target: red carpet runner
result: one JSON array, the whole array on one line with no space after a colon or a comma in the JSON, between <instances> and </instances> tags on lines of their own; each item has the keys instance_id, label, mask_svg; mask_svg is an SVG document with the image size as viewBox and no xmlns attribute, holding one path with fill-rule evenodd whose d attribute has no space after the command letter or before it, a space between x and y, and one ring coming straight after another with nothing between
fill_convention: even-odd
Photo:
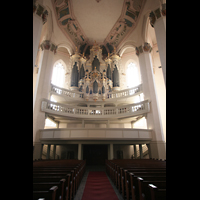
<instances>
[{"instance_id":1,"label":"red carpet runner","mask_svg":"<svg viewBox=\"0 0 200 200\"><path fill-rule=\"evenodd\" d=\"M84 192L82 198L82 200L118 200L118 198L113 189L113 188L108 179L105 172L99 171L97 172L89 172L85 187Z\"/></svg>"}]
</instances>

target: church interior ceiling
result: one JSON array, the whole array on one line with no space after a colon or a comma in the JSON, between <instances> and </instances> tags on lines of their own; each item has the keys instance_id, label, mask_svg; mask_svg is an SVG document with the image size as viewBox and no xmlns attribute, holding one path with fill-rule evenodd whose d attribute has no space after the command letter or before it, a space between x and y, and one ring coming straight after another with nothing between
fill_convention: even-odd
<instances>
[{"instance_id":1,"label":"church interior ceiling","mask_svg":"<svg viewBox=\"0 0 200 200\"><path fill-rule=\"evenodd\" d=\"M116 0L109 0L110 3L118 7L119 11L119 16L114 24L110 25L108 29L108 34L100 43L97 38L97 41L103 50L102 54L107 56L107 53L111 53L114 51L114 47L117 48L124 39L133 31L136 26L145 2L147 0L124 0L122 4L116 5ZM96 39L95 36L90 34L89 36L84 32L83 27L83 23L79 23L74 11L75 7L76 1L68 0L51 0L54 8L54 12L56 16L57 22L62 31L69 40L79 49L79 53L85 53L85 56L89 50ZM101 7L107 5L108 0L104 0L100 1L90 0L91 4L97 4L93 8L97 13ZM101 25L99 22L94 25L93 30L97 29ZM87 9L83 5L83 9L79 8L84 14L84 8ZM91 21L94 16L91 16L87 13ZM109 25L109 16L107 16L107 21ZM83 0L83 4L86 0Z\"/></svg>"}]
</instances>

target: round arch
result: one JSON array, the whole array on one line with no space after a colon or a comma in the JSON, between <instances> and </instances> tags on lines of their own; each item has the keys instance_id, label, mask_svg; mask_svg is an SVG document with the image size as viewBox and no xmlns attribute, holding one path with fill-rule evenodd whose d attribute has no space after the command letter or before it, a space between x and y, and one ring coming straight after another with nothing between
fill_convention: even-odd
<instances>
[{"instance_id":1,"label":"round arch","mask_svg":"<svg viewBox=\"0 0 200 200\"><path fill-rule=\"evenodd\" d=\"M65 42L63 43L61 43L57 45L57 50L59 47L63 47L67 49L70 56L73 54L73 49L71 45L69 43Z\"/></svg>"},{"instance_id":2,"label":"round arch","mask_svg":"<svg viewBox=\"0 0 200 200\"><path fill-rule=\"evenodd\" d=\"M155 31L153 27L151 27L149 16L149 15L151 11L152 10L148 10L144 16L144 18L142 26L142 39L143 41L151 44L151 46L153 46L153 42L154 44L156 39Z\"/></svg>"},{"instance_id":3,"label":"round arch","mask_svg":"<svg viewBox=\"0 0 200 200\"><path fill-rule=\"evenodd\" d=\"M120 58L121 57L126 49L130 48L134 48L133 49L135 52L135 48L136 46L134 44L130 43L126 43L120 48L119 53Z\"/></svg>"}]
</instances>

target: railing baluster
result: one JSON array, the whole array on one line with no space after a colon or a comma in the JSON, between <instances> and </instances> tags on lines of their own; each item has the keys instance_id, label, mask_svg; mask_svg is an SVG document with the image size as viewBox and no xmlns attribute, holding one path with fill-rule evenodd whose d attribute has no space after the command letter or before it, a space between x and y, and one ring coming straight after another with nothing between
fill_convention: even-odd
<instances>
[{"instance_id":1,"label":"railing baluster","mask_svg":"<svg viewBox=\"0 0 200 200\"><path fill-rule=\"evenodd\" d=\"M135 115L139 112L143 111L143 113L149 112L150 110L150 108L148 100L143 101L138 103L132 104L125 106L110 108L100 108L92 110L88 108L83 108L74 106L66 105L55 102L49 101L51 100L47 100L43 99L41 103L41 110L45 112L48 112L48 110L52 112L61 112L64 114L68 114L66 113L77 115L78 118L78 115L91 115L97 117L100 115L118 115L122 114L131 115L131 113Z\"/></svg>"}]
</instances>

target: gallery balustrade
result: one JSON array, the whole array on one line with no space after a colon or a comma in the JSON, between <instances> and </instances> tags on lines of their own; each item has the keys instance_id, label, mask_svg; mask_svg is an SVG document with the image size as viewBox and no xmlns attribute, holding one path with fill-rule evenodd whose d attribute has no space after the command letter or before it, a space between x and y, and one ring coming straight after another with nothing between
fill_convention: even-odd
<instances>
[{"instance_id":1,"label":"gallery balustrade","mask_svg":"<svg viewBox=\"0 0 200 200\"><path fill-rule=\"evenodd\" d=\"M105 100L107 100L123 98L131 97L139 94L142 93L142 84L139 85L131 88L129 88L124 90L109 92L105 95L104 94ZM86 99L86 95L84 95L84 92L73 91L69 90L56 86L52 84L51 85L51 89L50 93L55 95L59 95L65 97L63 98L68 99L80 100L82 101ZM98 94L98 99L101 100L103 99L103 94ZM87 99L91 100L93 99L92 95L88 94L89 95L89 99L87 96Z\"/></svg>"},{"instance_id":2,"label":"gallery balustrade","mask_svg":"<svg viewBox=\"0 0 200 200\"><path fill-rule=\"evenodd\" d=\"M146 113L150 111L149 101L147 100L132 104L125 105L116 107L100 107L102 108L96 107L97 108L91 107L82 107L70 105L67 105L55 102L45 99L43 99L42 102L41 106L41 110L48 113L52 113L61 115L66 116L82 117L87 118L103 118L107 116L113 118L111 117L115 118L123 116L134 116Z\"/></svg>"}]
</instances>

